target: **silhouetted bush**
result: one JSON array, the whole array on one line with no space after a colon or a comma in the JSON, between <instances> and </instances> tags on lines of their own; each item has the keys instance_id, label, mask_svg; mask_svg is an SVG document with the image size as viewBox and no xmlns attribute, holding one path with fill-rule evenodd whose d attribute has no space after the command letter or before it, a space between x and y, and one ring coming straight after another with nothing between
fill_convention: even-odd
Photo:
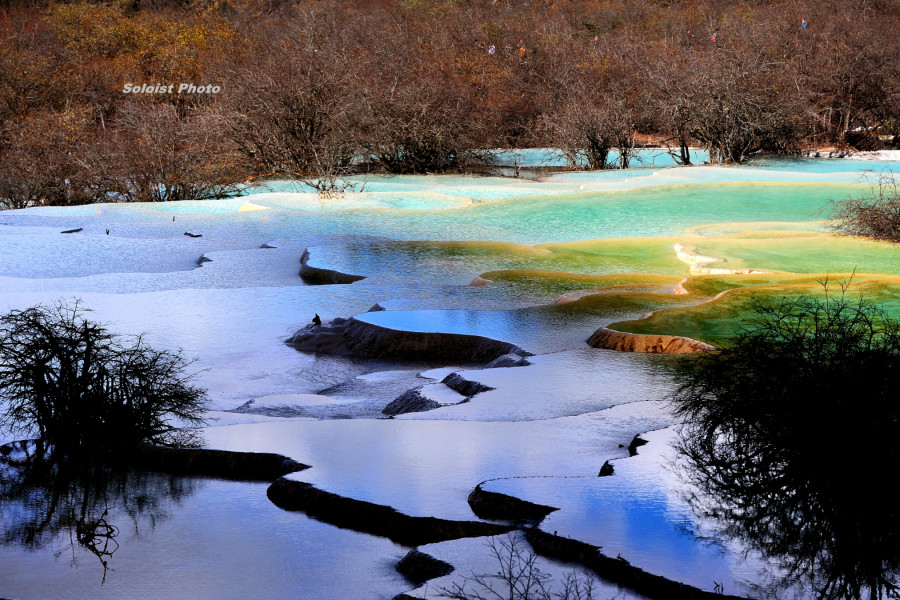
<instances>
[{"instance_id":1,"label":"silhouetted bush","mask_svg":"<svg viewBox=\"0 0 900 600\"><path fill-rule=\"evenodd\" d=\"M198 442L194 432L184 428L201 424L206 391L190 385L194 376L184 372L190 364L180 353L149 348L140 336L125 338L111 333L102 325L83 318L85 310L76 302L71 306L61 302L52 307L37 306L23 310L14 310L0 318L0 427L13 432L37 433L41 439L64 451L76 449L127 449L143 441L166 445L189 445Z\"/></svg>"},{"instance_id":2,"label":"silhouetted bush","mask_svg":"<svg viewBox=\"0 0 900 600\"><path fill-rule=\"evenodd\" d=\"M900 324L866 301L851 302L842 294L821 300L810 297L784 299L775 305L755 304L756 320L727 348L688 359L680 374L682 384L673 397L675 410L682 419L680 450L688 479L697 487L691 500L698 513L715 519L724 531L782 564L787 581L812 585L820 598L879 598L898 591L895 581L900 571L900 507L879 485L900 468L896 441L900 435L900 408L896 391L900 378Z\"/></svg>"}]
</instances>

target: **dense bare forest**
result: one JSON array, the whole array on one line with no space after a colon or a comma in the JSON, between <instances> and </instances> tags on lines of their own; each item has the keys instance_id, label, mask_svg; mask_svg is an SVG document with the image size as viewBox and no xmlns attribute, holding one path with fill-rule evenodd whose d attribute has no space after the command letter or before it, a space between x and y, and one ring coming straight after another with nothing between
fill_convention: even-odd
<instances>
[{"instance_id":1,"label":"dense bare forest","mask_svg":"<svg viewBox=\"0 0 900 600\"><path fill-rule=\"evenodd\" d=\"M154 201L221 197L233 193L235 184L261 176L333 179L363 167L397 174L467 170L484 159L478 150L490 148L556 147L566 154L573 168L627 167L634 146L649 142L668 145L682 162L690 162L690 146L709 149L711 161L740 162L758 151L789 153L826 146L872 148L896 143L900 112L900 4L893 0L784 1L654 0L123 0L104 2L0 2L0 207L104 201Z\"/></svg>"}]
</instances>

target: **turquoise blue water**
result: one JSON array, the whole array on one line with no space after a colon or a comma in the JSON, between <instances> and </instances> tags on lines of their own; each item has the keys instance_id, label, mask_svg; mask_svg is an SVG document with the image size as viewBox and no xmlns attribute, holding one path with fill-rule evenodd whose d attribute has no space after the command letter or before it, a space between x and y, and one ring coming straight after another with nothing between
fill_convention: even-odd
<instances>
[{"instance_id":1,"label":"turquoise blue water","mask_svg":"<svg viewBox=\"0 0 900 600\"><path fill-rule=\"evenodd\" d=\"M512 178L453 175L431 176L371 176L359 179L366 191L325 199L301 190L295 182L273 182L248 188L246 196L225 200L133 205L109 204L62 208L35 208L16 212L16 224L27 224L30 216L35 224L68 226L73 224L102 231L112 220L139 226L131 235L179 235L187 230L201 233L205 227L230 228L235 234L274 239L312 235L369 235L404 240L490 240L531 244L603 238L683 235L687 228L710 223L772 221L801 223L828 218L833 202L867 193L866 170L891 163L842 160L783 159L764 159L743 167L699 167L565 173L550 176L543 181L526 181Z\"/></svg>"},{"instance_id":2,"label":"turquoise blue water","mask_svg":"<svg viewBox=\"0 0 900 600\"><path fill-rule=\"evenodd\" d=\"M256 195L241 199L211 202L190 202L139 206L103 205L87 216L82 208L75 213L85 228L94 223L100 231L111 217L137 223L142 233L166 232L170 235L180 235L187 230L202 232L204 227L231 227L243 234L251 233L271 239L317 234L369 235L404 240L489 240L530 244L624 237L672 236L683 235L687 228L710 223L737 221L774 221L805 222L827 218L832 203L867 190L858 185L745 182L650 186L620 191L573 190L549 195L526 195L486 202L461 204L458 196L432 196L431 209L423 210L422 196L406 200L393 192L385 198L378 193L368 193L341 201L323 201L305 194ZM248 200L263 208L249 212L237 212ZM48 216L45 210L29 209L20 215ZM66 209L55 209L52 218L68 217ZM170 222L173 215L178 215L177 223Z\"/></svg>"},{"instance_id":3,"label":"turquoise blue water","mask_svg":"<svg viewBox=\"0 0 900 600\"><path fill-rule=\"evenodd\" d=\"M491 164L506 166L537 167L565 167L569 166L565 158L559 150L551 148L533 148L516 150L495 150L490 154ZM630 170L645 168L676 166L678 164L669 152L663 149L653 148L641 149L635 151ZM691 149L691 161L695 164L702 164L709 161L709 151L698 149ZM607 158L610 163L614 163L619 159L620 153L612 150Z\"/></svg>"}]
</instances>

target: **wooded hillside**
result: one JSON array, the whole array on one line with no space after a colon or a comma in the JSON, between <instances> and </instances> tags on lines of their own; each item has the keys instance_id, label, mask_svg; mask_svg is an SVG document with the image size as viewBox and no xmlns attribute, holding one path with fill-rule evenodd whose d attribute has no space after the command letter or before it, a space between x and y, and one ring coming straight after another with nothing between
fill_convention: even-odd
<instances>
[{"instance_id":1,"label":"wooded hillside","mask_svg":"<svg viewBox=\"0 0 900 600\"><path fill-rule=\"evenodd\" d=\"M756 151L790 152L824 146L875 148L893 144L900 127L900 42L896 33L900 4L890 0L791 1L522 0L125 0L105 2L8 2L0 10L0 207L91 202L100 200L151 201L221 197L246 178L267 175L336 177L357 168L362 156L372 168L398 174L465 170L480 159L475 150L487 148L555 147L564 150L575 168L623 167L634 144L653 139L685 153L688 146L708 147L712 161L740 162ZM182 83L219 91L177 91ZM125 94L127 83L146 91Z\"/></svg>"}]
</instances>

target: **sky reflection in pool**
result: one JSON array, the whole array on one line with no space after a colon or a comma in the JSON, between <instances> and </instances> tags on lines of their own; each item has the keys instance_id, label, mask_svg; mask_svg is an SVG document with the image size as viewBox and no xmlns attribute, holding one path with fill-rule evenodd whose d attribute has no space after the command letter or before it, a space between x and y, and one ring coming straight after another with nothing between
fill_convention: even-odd
<instances>
[{"instance_id":1,"label":"sky reflection in pool","mask_svg":"<svg viewBox=\"0 0 900 600\"><path fill-rule=\"evenodd\" d=\"M724 583L725 593L755 596L759 591L755 586L768 580L759 573L764 569L771 574L776 569L758 556L741 557L740 549L721 542L709 532L698 531L691 510L679 494L681 484L675 475L667 470L674 430L668 429L643 435L651 444L640 447L638 456L614 461L615 474L608 477L548 479L508 479L488 482L483 489L508 494L562 509L550 514L540 526L542 530L601 546L604 554L613 558L620 556L638 567L713 592L714 582Z\"/></svg>"},{"instance_id":2,"label":"sky reflection in pool","mask_svg":"<svg viewBox=\"0 0 900 600\"><path fill-rule=\"evenodd\" d=\"M74 551L67 549L72 540L68 532L61 532L54 541L38 551L26 552L16 545L0 546L0 589L6 597L90 599L189 599L206 598L239 599L258 597L279 599L335 597L334 573L341 572L340 597L389 599L410 586L392 567L406 550L384 539L360 534L310 520L302 514L285 512L273 505L265 495L267 484L200 479L191 480L191 492L167 508L167 514L151 521L142 517L134 521L124 512L112 510L106 519L120 528L119 549L108 559L110 568L102 584L103 571L98 559L76 544Z\"/></svg>"}]
</instances>

